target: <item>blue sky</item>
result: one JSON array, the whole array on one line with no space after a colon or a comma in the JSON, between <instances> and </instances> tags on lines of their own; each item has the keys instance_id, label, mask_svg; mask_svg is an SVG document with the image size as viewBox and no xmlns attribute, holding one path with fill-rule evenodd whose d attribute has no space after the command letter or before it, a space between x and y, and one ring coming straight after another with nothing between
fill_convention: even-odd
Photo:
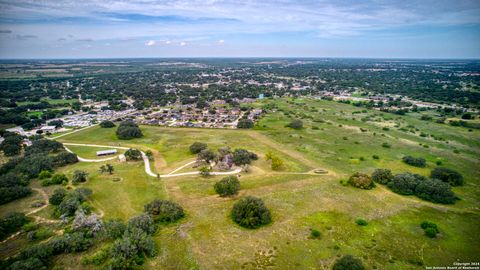
<instances>
[{"instance_id":1,"label":"blue sky","mask_svg":"<svg viewBox=\"0 0 480 270\"><path fill-rule=\"evenodd\" d=\"M264 0L260 1L204 0L106 0L102 1L84 0L79 1L65 0L0 0L0 58L104 58L127 57L365 57L392 58L480 58L480 0L421 0L417 1L347 0L282 0L278 1Z\"/></svg>"}]
</instances>

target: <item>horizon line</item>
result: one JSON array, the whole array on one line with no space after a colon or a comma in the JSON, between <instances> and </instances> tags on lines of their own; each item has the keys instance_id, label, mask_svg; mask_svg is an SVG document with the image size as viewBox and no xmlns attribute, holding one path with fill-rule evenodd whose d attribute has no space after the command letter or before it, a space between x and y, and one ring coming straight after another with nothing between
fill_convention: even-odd
<instances>
[{"instance_id":1,"label":"horizon line","mask_svg":"<svg viewBox=\"0 0 480 270\"><path fill-rule=\"evenodd\" d=\"M300 56L170 56L148 57L130 57L81 57L77 58L73 57L45 58L40 58L34 57L28 58L0 58L0 61L14 61L18 60L22 61L29 60L96 60L129 59L127 60L143 59L145 60L150 59L349 59L382 60L480 60L480 57L369 57L347 56Z\"/></svg>"}]
</instances>

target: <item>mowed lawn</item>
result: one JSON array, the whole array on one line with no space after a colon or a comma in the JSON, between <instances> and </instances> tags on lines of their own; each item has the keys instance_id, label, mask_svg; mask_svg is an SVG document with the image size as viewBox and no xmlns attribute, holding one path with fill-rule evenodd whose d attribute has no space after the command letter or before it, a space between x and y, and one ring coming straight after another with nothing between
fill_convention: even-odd
<instances>
[{"instance_id":1,"label":"mowed lawn","mask_svg":"<svg viewBox=\"0 0 480 270\"><path fill-rule=\"evenodd\" d=\"M97 209L99 213L104 213L105 218L120 218L126 220L131 217L143 212L143 206L147 203L156 198L163 199L167 196L162 182L157 179L147 175L144 171L144 165L142 161L135 162L121 163L116 160L98 163L91 163L81 162L77 164L60 169L59 172L65 173L70 180L75 170L82 170L88 172L88 182L77 186L92 189L93 193L91 199L93 206ZM99 167L107 163L112 164L114 168L113 174L104 173L100 173Z\"/></svg>"},{"instance_id":2,"label":"mowed lawn","mask_svg":"<svg viewBox=\"0 0 480 270\"><path fill-rule=\"evenodd\" d=\"M188 151L188 146L195 141L206 142L213 150L226 145L234 148L244 148L259 154L260 160L253 162L250 173L242 173L240 178L242 189L238 197L222 198L216 196L212 185L222 177L204 177L196 176L156 179L145 174L142 162L128 163L111 162L116 169L113 175L100 174L97 169L104 163L80 163L62 169L70 177L75 169L87 170L90 174L88 182L82 185L93 189L92 205L107 218L116 217L126 219L143 211L143 205L154 198L168 198L181 204L188 215L178 223L161 228L155 237L160 255L146 261L144 269L263 269L269 266L273 269L328 269L337 257L350 253L362 259L368 269L423 269L427 266L451 265L455 261L478 261L480 252L480 230L478 172L479 132L421 121L417 115L408 116L384 115L389 120L375 121L360 121L363 117L380 113L374 110L351 115L362 108L334 102L299 100L307 105L288 104L282 99L277 104L282 111L272 112L261 120L255 131L172 128L141 126L144 138L125 141L117 140L114 129L92 128L58 139L63 142L87 143L135 147L157 153L155 164L158 172L168 172L194 158ZM338 182L356 171L371 173L376 168L391 168L395 173L407 171L427 175L439 159L446 166L460 171L465 177L466 186L453 188L461 199L454 206L433 204L410 196L398 195L379 185L371 190L362 190L342 185ZM246 230L234 224L229 215L233 203L244 195L258 196L263 199L272 213L274 223L256 230ZM273 172L263 157L268 150L284 158L287 166L280 172ZM401 131L393 127L398 122L402 126L412 125L424 132L444 137L449 143L419 136L420 130L415 133ZM441 231L437 239L426 238L419 225L424 220L435 222ZM403 154L427 158L427 168L415 168L400 162ZM66 255L59 260L59 265L82 269L78 256ZM284 126L294 117L304 118L305 129L293 130ZM309 172L315 168L325 168L330 172L326 175L316 175ZM321 239L309 239L312 227L321 231ZM365 218L369 224L363 228L355 224L356 218ZM381 147L384 142L390 143L391 148ZM385 125L392 126L388 131L381 129ZM378 155L380 159L373 159L372 155ZM84 153L92 150L78 149Z\"/></svg>"}]
</instances>

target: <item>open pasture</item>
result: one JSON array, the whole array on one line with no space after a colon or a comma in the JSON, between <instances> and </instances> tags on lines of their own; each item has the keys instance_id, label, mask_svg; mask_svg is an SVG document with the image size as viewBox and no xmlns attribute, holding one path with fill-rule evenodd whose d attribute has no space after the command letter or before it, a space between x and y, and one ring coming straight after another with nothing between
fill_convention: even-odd
<instances>
[{"instance_id":1,"label":"open pasture","mask_svg":"<svg viewBox=\"0 0 480 270\"><path fill-rule=\"evenodd\" d=\"M130 147L152 151L155 158L151 163L154 171L162 174L170 172L196 158L187 148L195 141L205 142L213 150L226 146L246 149L258 154L259 160L253 162L249 172L240 173L241 191L236 197L222 198L215 194L213 184L223 177L184 176L159 179L146 175L142 161L121 163L116 160L109 162L115 169L112 175L100 173L99 167L108 162L92 163L82 162L59 169L70 178L76 169L89 172L88 182L78 185L93 189L91 201L95 211L105 217L126 219L143 212L143 205L156 198L175 200L186 210L186 217L176 223L161 227L154 236L159 253L156 257L147 259L143 267L147 269L329 269L336 259L346 253L361 258L368 269L423 269L427 266L451 265L455 261L478 261L480 250L479 171L480 131L422 121L417 114L400 116L333 102L299 99L274 101L277 108L266 115L253 130L232 130L169 128L142 126L143 138L122 141L116 138L115 130L96 126L59 138L63 142ZM339 184L356 171L370 173L377 168L390 168L394 173L411 172L428 176L439 160L443 166L456 169L465 176L466 186L452 188L461 200L453 205L442 205L423 201L415 197L399 195L380 185L368 191ZM233 203L246 194L262 198L272 214L273 223L255 230L244 229L233 222L229 214ZM83 253L61 255L56 260L57 266L72 269L90 269L79 262ZM281 171L272 171L264 156L269 150L284 159L285 165ZM425 236L419 224L425 220L437 223L440 232L437 238L432 239ZM426 168L411 167L400 160L405 154L427 159ZM83 158L87 158L100 148L83 146L69 148ZM305 127L298 131L284 126L294 118L301 118ZM317 240L310 237L310 229L318 229L322 235ZM441 140L420 136L421 131L445 139ZM313 173L318 167L330 172L324 176ZM355 222L360 217L368 222L368 226L359 226ZM86 254L94 253L101 246L97 246ZM187 167L180 172L194 170Z\"/></svg>"}]
</instances>

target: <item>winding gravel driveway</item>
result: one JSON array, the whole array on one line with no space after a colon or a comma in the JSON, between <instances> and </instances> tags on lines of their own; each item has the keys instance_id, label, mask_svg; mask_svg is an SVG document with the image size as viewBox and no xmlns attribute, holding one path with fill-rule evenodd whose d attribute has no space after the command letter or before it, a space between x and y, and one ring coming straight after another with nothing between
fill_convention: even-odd
<instances>
[{"instance_id":1,"label":"winding gravel driveway","mask_svg":"<svg viewBox=\"0 0 480 270\"><path fill-rule=\"evenodd\" d=\"M196 175L200 174L200 171L180 173L174 173L194 163L196 161L193 161L181 166L168 174L162 175L152 172L149 160L145 153L140 150L142 157L145 167L145 171L149 176L156 177L160 176L160 178L165 178L183 176ZM63 143L65 148L68 152L75 153L68 148L64 145L79 146L95 147L104 148L111 148L127 150L131 148L126 147L103 145L90 144L68 143ZM77 156L80 162L102 162L112 160L118 158L117 156L103 159L87 159ZM241 172L241 168L237 168L233 171L221 172L210 172L210 175L228 175L237 174Z\"/></svg>"}]
</instances>

